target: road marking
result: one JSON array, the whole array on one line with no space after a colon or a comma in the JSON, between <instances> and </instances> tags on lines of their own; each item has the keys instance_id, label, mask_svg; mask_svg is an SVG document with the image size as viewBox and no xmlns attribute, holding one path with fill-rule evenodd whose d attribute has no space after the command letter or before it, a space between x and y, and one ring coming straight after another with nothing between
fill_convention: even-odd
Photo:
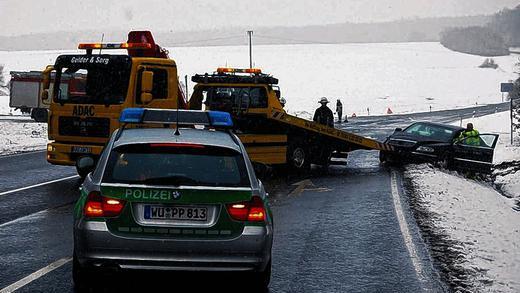
<instances>
[{"instance_id":1,"label":"road marking","mask_svg":"<svg viewBox=\"0 0 520 293\"><path fill-rule=\"evenodd\" d=\"M41 211L28 215L12 220L11 221L0 224L0 228L22 221L38 216L46 213L50 210L48 209L46 209Z\"/></svg>"},{"instance_id":2,"label":"road marking","mask_svg":"<svg viewBox=\"0 0 520 293\"><path fill-rule=\"evenodd\" d=\"M13 292L21 288L43 276L64 265L73 259L69 257L67 258L63 258L58 260L39 270L10 285L0 290L0 293L6 293Z\"/></svg>"},{"instance_id":3,"label":"road marking","mask_svg":"<svg viewBox=\"0 0 520 293\"><path fill-rule=\"evenodd\" d=\"M33 188L47 185L67 180L74 178L79 177L78 175L74 175L68 177L57 179L41 183L16 189L3 192L0 192L0 196L1 196L17 192Z\"/></svg>"},{"instance_id":4,"label":"road marking","mask_svg":"<svg viewBox=\"0 0 520 293\"><path fill-rule=\"evenodd\" d=\"M5 155L1 155L0 158L0 159L4 158L15 157L25 155L31 154L40 153L46 152L46 150L36 150L34 151L30 151L17 153Z\"/></svg>"},{"instance_id":5,"label":"road marking","mask_svg":"<svg viewBox=\"0 0 520 293\"><path fill-rule=\"evenodd\" d=\"M301 195L302 192L307 191L313 191L322 193L323 192L328 192L333 190L325 187L315 187L315 186L310 179L306 179L293 184L291 185L296 186L297 186L292 192L288 194L288 197ZM307 187L311 187L312 188L307 188Z\"/></svg>"},{"instance_id":6,"label":"road marking","mask_svg":"<svg viewBox=\"0 0 520 293\"><path fill-rule=\"evenodd\" d=\"M291 185L296 186L298 186L287 196L297 196L301 194L307 186L315 187L311 180L307 179L306 179L293 184Z\"/></svg>"},{"instance_id":7,"label":"road marking","mask_svg":"<svg viewBox=\"0 0 520 293\"><path fill-rule=\"evenodd\" d=\"M398 185L397 180L397 175L396 171L391 170L391 189L393 200L395 210L399 224L402 236L410 256L414 269L419 280L425 282L425 277L423 266L420 258L412 239L413 239L409 229L408 224L404 215L399 193Z\"/></svg>"}]
</instances>

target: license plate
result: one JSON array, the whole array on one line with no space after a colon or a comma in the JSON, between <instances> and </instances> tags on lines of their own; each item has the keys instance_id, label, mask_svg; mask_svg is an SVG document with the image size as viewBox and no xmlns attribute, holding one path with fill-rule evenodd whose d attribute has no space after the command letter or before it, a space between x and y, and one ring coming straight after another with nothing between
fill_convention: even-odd
<instances>
[{"instance_id":1,"label":"license plate","mask_svg":"<svg viewBox=\"0 0 520 293\"><path fill-rule=\"evenodd\" d=\"M92 151L91 147L85 147L77 146L73 146L71 150L72 153L82 153L87 154L92 153Z\"/></svg>"},{"instance_id":2,"label":"license plate","mask_svg":"<svg viewBox=\"0 0 520 293\"><path fill-rule=\"evenodd\" d=\"M195 207L191 207L173 206L171 207L163 206L145 205L144 210L144 218L147 219L170 220L177 220L200 221L207 221L207 208Z\"/></svg>"}]
</instances>

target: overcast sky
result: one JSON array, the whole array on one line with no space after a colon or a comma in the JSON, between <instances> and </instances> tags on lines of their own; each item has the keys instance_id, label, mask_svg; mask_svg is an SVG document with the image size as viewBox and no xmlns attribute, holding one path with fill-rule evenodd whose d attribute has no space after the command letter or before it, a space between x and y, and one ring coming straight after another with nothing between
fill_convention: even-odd
<instances>
[{"instance_id":1,"label":"overcast sky","mask_svg":"<svg viewBox=\"0 0 520 293\"><path fill-rule=\"evenodd\" d=\"M494 13L505 7L514 7L519 4L519 0L292 0L159 0L0 0L0 35L16 35L32 33L80 30L93 30L98 31L118 29L150 29L154 31L171 31L175 32L238 26L245 26L253 28L261 26L295 26L349 22L374 22L417 17L472 15Z\"/></svg>"}]
</instances>

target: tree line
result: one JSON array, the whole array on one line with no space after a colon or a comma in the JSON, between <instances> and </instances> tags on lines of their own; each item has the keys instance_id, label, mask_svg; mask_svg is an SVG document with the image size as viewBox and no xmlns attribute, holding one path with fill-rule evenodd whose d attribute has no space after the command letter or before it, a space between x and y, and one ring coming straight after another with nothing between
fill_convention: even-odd
<instances>
[{"instance_id":1,"label":"tree line","mask_svg":"<svg viewBox=\"0 0 520 293\"><path fill-rule=\"evenodd\" d=\"M505 9L499 12L492 17L490 22L484 26L456 27L444 30L441 34L441 44L450 49L456 51L471 54L485 56L494 56L509 55L509 47L520 47L520 5L513 9Z\"/></svg>"}]
</instances>

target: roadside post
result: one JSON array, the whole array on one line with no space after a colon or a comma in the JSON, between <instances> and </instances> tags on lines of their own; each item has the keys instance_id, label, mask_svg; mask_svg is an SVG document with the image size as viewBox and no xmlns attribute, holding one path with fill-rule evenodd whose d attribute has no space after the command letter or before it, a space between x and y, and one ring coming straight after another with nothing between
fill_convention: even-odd
<instances>
[{"instance_id":1,"label":"roadside post","mask_svg":"<svg viewBox=\"0 0 520 293\"><path fill-rule=\"evenodd\" d=\"M510 110L511 130L510 136L511 142L511 146L513 143L513 134L514 128L513 117L513 113L515 108L520 106L520 104L518 100L517 99L513 99L513 97L510 97ZM502 103L504 100L504 93L510 93L513 91L514 85L513 83L501 83Z\"/></svg>"}]
</instances>

